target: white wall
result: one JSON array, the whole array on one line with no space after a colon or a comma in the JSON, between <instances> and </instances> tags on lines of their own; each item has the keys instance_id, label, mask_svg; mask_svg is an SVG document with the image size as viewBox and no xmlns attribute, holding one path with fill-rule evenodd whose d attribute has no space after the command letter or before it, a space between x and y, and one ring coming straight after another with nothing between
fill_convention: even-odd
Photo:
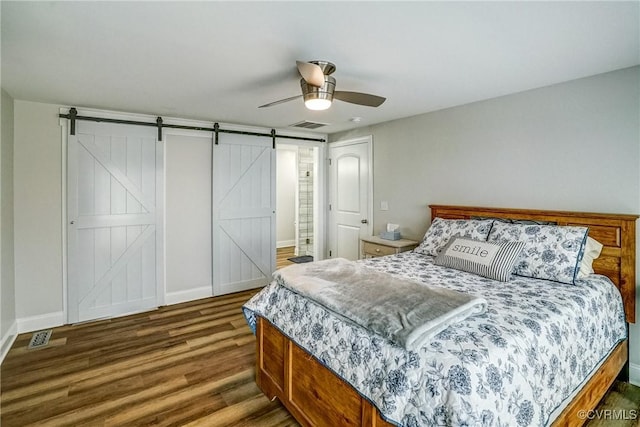
<instances>
[{"instance_id":1,"label":"white wall","mask_svg":"<svg viewBox=\"0 0 640 427\"><path fill-rule=\"evenodd\" d=\"M59 106L25 101L15 100L14 107L14 233L16 300L16 315L19 320L19 330L21 321L41 321L45 324L62 324L63 297L62 280L62 147L58 113Z\"/></svg>"},{"instance_id":2,"label":"white wall","mask_svg":"<svg viewBox=\"0 0 640 427\"><path fill-rule=\"evenodd\" d=\"M331 142L363 135L374 135L374 233L379 232L382 226L392 219L402 225L402 235L420 240L429 225L428 204L432 203L640 214L640 66L556 85L332 135ZM630 354L633 374L640 382L640 313L638 323L631 326ZM389 201L389 211L379 210L381 200ZM640 308L640 288L637 288L637 309ZM637 274L640 284L640 255L639 251ZM640 224L637 224L638 236L637 241L640 248Z\"/></svg>"},{"instance_id":3,"label":"white wall","mask_svg":"<svg viewBox=\"0 0 640 427\"><path fill-rule=\"evenodd\" d=\"M278 247L289 246L295 246L295 205L297 181L297 146L278 144L276 152L277 156L276 193L276 238Z\"/></svg>"},{"instance_id":4,"label":"white wall","mask_svg":"<svg viewBox=\"0 0 640 427\"><path fill-rule=\"evenodd\" d=\"M212 295L211 268L211 136L195 136L177 135L165 133L165 163L166 213L165 217L166 279L167 303L180 302Z\"/></svg>"},{"instance_id":5,"label":"white wall","mask_svg":"<svg viewBox=\"0 0 640 427\"><path fill-rule=\"evenodd\" d=\"M0 221L1 225L0 230L0 316L0 362L15 337L17 332L15 305L14 235L13 228L14 217L13 212L14 207L13 196L13 152L14 130L14 116L13 99L2 89L0 105L1 114L0 157L0 196L1 202Z\"/></svg>"}]
</instances>

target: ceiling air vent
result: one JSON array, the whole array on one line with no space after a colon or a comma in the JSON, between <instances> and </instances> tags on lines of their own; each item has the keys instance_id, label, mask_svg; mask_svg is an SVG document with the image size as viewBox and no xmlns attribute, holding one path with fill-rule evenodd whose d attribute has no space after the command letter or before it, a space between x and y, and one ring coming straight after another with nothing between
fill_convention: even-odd
<instances>
[{"instance_id":1,"label":"ceiling air vent","mask_svg":"<svg viewBox=\"0 0 640 427\"><path fill-rule=\"evenodd\" d=\"M326 123L315 122L307 121L302 121L288 126L291 127L309 129L315 129L329 125Z\"/></svg>"}]
</instances>

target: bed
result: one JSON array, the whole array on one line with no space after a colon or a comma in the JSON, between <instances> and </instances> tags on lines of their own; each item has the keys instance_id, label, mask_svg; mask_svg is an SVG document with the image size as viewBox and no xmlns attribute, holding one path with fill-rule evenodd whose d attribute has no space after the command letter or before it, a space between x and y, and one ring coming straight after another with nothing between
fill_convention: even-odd
<instances>
[{"instance_id":1,"label":"bed","mask_svg":"<svg viewBox=\"0 0 640 427\"><path fill-rule=\"evenodd\" d=\"M321 426L460 425L583 425L585 411L593 409L628 362L627 322L635 322L635 215L605 214L431 205L431 217L447 219L502 218L589 227L589 235L603 244L602 255L592 263L596 273L584 287L596 293L597 304L574 294L576 285L554 288L547 298L539 298L541 306L535 310L529 307L524 325L510 311L527 310L527 303L517 299L533 299L541 293L537 279L516 278L517 288L509 292L487 287L485 291L491 308L485 318L471 320L457 328L450 328L420 354L386 346L335 319L318 307L294 294L275 288L261 292L244 312L257 335L257 384L268 397L279 399L302 425ZM431 258L413 252L366 261L372 267L421 281L419 271L434 271ZM600 340L607 349L604 357L589 353L588 347L570 349L572 343L560 341L559 337L586 332L591 343ZM544 321L571 308L575 309L581 325L548 322L548 328ZM492 322L498 317L514 324L508 347L499 340L502 326L496 329ZM552 363L541 363L527 340L544 341L541 353L568 352L548 355ZM454 288L470 280L465 274L445 274L444 283ZM300 326L291 316L303 317L311 313L319 319L314 325ZM410 404L398 404L393 393L409 395ZM257 310L260 298L268 299L269 310ZM518 352L525 353L526 364L514 361ZM428 408L420 399L430 399L440 403ZM376 373L382 364L387 370L383 380ZM278 308L278 299L290 301L288 308ZM594 323L598 311L602 311L605 320ZM342 368L347 365L358 365L360 372ZM556 371L565 372L567 381L556 376ZM551 394L567 395L559 402ZM479 401L466 400L471 395ZM581 310L590 315L580 316Z\"/></svg>"}]
</instances>

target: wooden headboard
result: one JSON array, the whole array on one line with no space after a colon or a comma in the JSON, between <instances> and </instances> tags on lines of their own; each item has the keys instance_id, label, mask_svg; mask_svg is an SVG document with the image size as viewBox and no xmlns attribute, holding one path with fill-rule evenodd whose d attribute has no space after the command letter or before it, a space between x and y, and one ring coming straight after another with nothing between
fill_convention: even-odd
<instances>
[{"instance_id":1,"label":"wooden headboard","mask_svg":"<svg viewBox=\"0 0 640 427\"><path fill-rule=\"evenodd\" d=\"M638 215L624 214L611 214L576 212L521 209L434 205L430 205L432 219L438 217L445 219L469 219L473 217L488 217L514 219L525 219L537 221L550 221L562 226L569 225L585 226L589 227L589 236L599 241L604 247L599 258L594 261L593 268L596 273L608 276L621 292L627 321L635 324L636 262L636 236L635 225Z\"/></svg>"}]
</instances>

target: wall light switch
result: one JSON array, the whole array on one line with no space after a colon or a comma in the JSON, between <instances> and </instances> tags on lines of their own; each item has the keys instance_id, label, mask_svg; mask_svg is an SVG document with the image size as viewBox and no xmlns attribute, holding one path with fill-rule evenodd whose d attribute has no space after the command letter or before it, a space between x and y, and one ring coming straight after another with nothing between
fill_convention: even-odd
<instances>
[{"instance_id":1,"label":"wall light switch","mask_svg":"<svg viewBox=\"0 0 640 427\"><path fill-rule=\"evenodd\" d=\"M389 209L388 202L386 201L381 201L380 205L380 209L383 211L388 211Z\"/></svg>"}]
</instances>

